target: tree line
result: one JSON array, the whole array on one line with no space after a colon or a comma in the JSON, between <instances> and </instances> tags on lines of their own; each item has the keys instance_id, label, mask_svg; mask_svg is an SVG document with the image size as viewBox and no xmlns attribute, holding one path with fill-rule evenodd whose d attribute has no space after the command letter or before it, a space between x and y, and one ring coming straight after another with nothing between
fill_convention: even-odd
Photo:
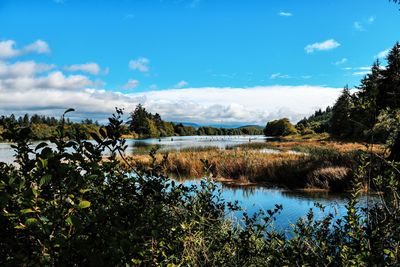
<instances>
[{"instance_id":1,"label":"tree line","mask_svg":"<svg viewBox=\"0 0 400 267\"><path fill-rule=\"evenodd\" d=\"M138 104L135 109L130 115L128 123L130 131L135 133L141 137L156 137L179 136L204 135L259 135L263 134L262 127L250 126L235 128L220 128L208 126L203 126L196 128L192 126L188 126L181 123L176 123L164 121L158 113L153 114L147 111L144 105Z\"/></svg>"},{"instance_id":2,"label":"tree line","mask_svg":"<svg viewBox=\"0 0 400 267\"><path fill-rule=\"evenodd\" d=\"M51 138L55 133L57 126L61 124L61 119L58 119L52 116L47 116L35 114L31 116L27 114L18 117L13 114L9 116L0 115L0 141L3 141L1 134L8 129L15 127L31 127L32 130L29 137L33 140L46 140ZM85 119L80 122L73 122L68 118L64 120L65 130L67 134L70 138L90 139L90 132L98 131L100 127L99 122L89 119Z\"/></svg>"}]
</instances>

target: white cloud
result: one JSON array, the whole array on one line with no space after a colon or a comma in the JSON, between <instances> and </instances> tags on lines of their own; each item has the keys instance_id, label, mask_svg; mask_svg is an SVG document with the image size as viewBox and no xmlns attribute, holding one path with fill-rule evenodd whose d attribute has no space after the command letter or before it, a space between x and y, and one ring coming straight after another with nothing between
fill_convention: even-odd
<instances>
[{"instance_id":1,"label":"white cloud","mask_svg":"<svg viewBox=\"0 0 400 267\"><path fill-rule=\"evenodd\" d=\"M0 114L20 113L37 113L58 116L67 108L73 107L78 111L73 114L77 119L87 117L101 120L113 113L115 107L123 108L129 113L138 103L142 103L149 111L160 113L164 119L171 121L185 121L206 124L217 124L222 122L226 124L259 124L264 125L267 121L283 117L289 117L293 122L313 113L315 109L322 108L333 104L340 92L341 88L333 88L313 86L260 86L248 88L222 88L212 87L159 90L125 93L109 91L101 88L101 81L96 81L85 75L67 75L52 65L42 64L31 61L11 63L0 61ZM137 85L137 80L129 80L127 84L130 88Z\"/></svg>"},{"instance_id":2,"label":"white cloud","mask_svg":"<svg viewBox=\"0 0 400 267\"><path fill-rule=\"evenodd\" d=\"M310 44L308 45L304 48L307 53L312 53L315 51L322 51L331 50L336 48L342 45L333 39L328 39L330 40L322 41L324 42Z\"/></svg>"},{"instance_id":3,"label":"white cloud","mask_svg":"<svg viewBox=\"0 0 400 267\"><path fill-rule=\"evenodd\" d=\"M51 51L47 43L41 40L38 40L33 43L24 47L23 52L24 53L30 53L45 54L49 54Z\"/></svg>"},{"instance_id":4,"label":"white cloud","mask_svg":"<svg viewBox=\"0 0 400 267\"><path fill-rule=\"evenodd\" d=\"M289 12L281 12L277 14L280 16L287 17L293 16L293 14Z\"/></svg>"},{"instance_id":5,"label":"white cloud","mask_svg":"<svg viewBox=\"0 0 400 267\"><path fill-rule=\"evenodd\" d=\"M133 70L137 70L141 72L148 72L149 70L149 63L150 63L149 59L142 57L139 58L135 60L130 60L129 63L129 68Z\"/></svg>"},{"instance_id":6,"label":"white cloud","mask_svg":"<svg viewBox=\"0 0 400 267\"><path fill-rule=\"evenodd\" d=\"M289 75L285 74L277 73L273 73L272 75L271 73L270 79L276 79L281 78L286 79L291 78Z\"/></svg>"},{"instance_id":7,"label":"white cloud","mask_svg":"<svg viewBox=\"0 0 400 267\"><path fill-rule=\"evenodd\" d=\"M384 50L378 53L375 57L376 58L382 59L386 58L390 50L391 49L387 49L385 50Z\"/></svg>"},{"instance_id":8,"label":"white cloud","mask_svg":"<svg viewBox=\"0 0 400 267\"><path fill-rule=\"evenodd\" d=\"M0 44L0 58L5 58L14 57L20 54L20 51L15 49L15 47L14 49L15 41L11 40L7 40L5 41L1 41Z\"/></svg>"},{"instance_id":9,"label":"white cloud","mask_svg":"<svg viewBox=\"0 0 400 267\"><path fill-rule=\"evenodd\" d=\"M55 65L51 65L47 64L37 63L33 61L18 61L14 63L10 64L10 63L0 61L0 78L7 79L15 77L31 77L38 73L40 73L48 71L55 68Z\"/></svg>"},{"instance_id":10,"label":"white cloud","mask_svg":"<svg viewBox=\"0 0 400 267\"><path fill-rule=\"evenodd\" d=\"M21 49L16 48L16 42L13 40L6 40L4 41L0 41L0 58L10 58L30 53L45 54L47 54L51 52L49 47L47 43L41 40L38 40L26 46Z\"/></svg>"},{"instance_id":11,"label":"white cloud","mask_svg":"<svg viewBox=\"0 0 400 267\"><path fill-rule=\"evenodd\" d=\"M139 81L137 80L131 79L122 87L125 89L131 89L135 88L139 85Z\"/></svg>"},{"instance_id":12,"label":"white cloud","mask_svg":"<svg viewBox=\"0 0 400 267\"><path fill-rule=\"evenodd\" d=\"M341 90L337 88L306 86L270 86L246 88L196 88L161 90L126 94L91 88L95 83L82 76L75 75L66 77L58 71L44 77L14 79L12 83L7 80L0 79L0 113L23 112L37 112L55 115L59 114L66 108L72 107L77 110L76 116L103 119L114 111L115 107L125 108L128 112L141 102L149 111L160 113L164 119L172 121L184 121L202 123L207 123L242 124L253 123L262 125L270 120L288 116L293 122L313 113L315 109L322 108L333 104Z\"/></svg>"},{"instance_id":13,"label":"white cloud","mask_svg":"<svg viewBox=\"0 0 400 267\"><path fill-rule=\"evenodd\" d=\"M356 20L353 24L354 29L358 31L365 31L365 30L362 24L360 23L362 22L357 21Z\"/></svg>"},{"instance_id":14,"label":"white cloud","mask_svg":"<svg viewBox=\"0 0 400 267\"><path fill-rule=\"evenodd\" d=\"M370 73L370 71L356 71L358 72L353 72L352 75L355 76L364 76Z\"/></svg>"},{"instance_id":15,"label":"white cloud","mask_svg":"<svg viewBox=\"0 0 400 267\"><path fill-rule=\"evenodd\" d=\"M356 20L353 24L353 28L357 31L366 31L365 25L367 26L373 24L375 21L375 16L371 16L367 19L364 19L363 22L357 21Z\"/></svg>"},{"instance_id":16,"label":"white cloud","mask_svg":"<svg viewBox=\"0 0 400 267\"><path fill-rule=\"evenodd\" d=\"M89 73L95 75L99 74L101 69L98 64L94 63L87 63L83 64L78 64L67 66L64 69L68 71L80 71Z\"/></svg>"},{"instance_id":17,"label":"white cloud","mask_svg":"<svg viewBox=\"0 0 400 267\"><path fill-rule=\"evenodd\" d=\"M179 82L172 87L176 88L182 88L188 85L189 84L185 81L183 80Z\"/></svg>"},{"instance_id":18,"label":"white cloud","mask_svg":"<svg viewBox=\"0 0 400 267\"><path fill-rule=\"evenodd\" d=\"M335 65L341 65L347 62L349 60L347 58L343 58L333 63Z\"/></svg>"}]
</instances>

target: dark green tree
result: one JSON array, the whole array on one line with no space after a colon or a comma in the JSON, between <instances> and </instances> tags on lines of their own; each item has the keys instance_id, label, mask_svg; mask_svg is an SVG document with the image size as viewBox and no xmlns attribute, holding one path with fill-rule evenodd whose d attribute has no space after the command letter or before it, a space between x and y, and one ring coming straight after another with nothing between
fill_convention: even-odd
<instances>
[{"instance_id":1,"label":"dark green tree","mask_svg":"<svg viewBox=\"0 0 400 267\"><path fill-rule=\"evenodd\" d=\"M297 132L296 128L290 122L288 118L282 118L284 119L275 120L268 122L265 128L264 129L264 134L267 136L285 136L293 134L296 134Z\"/></svg>"},{"instance_id":2,"label":"dark green tree","mask_svg":"<svg viewBox=\"0 0 400 267\"><path fill-rule=\"evenodd\" d=\"M352 136L354 124L351 117L352 107L352 96L348 87L346 86L343 90L341 95L340 95L332 109L332 116L330 120L331 129L331 133L336 136L344 138Z\"/></svg>"},{"instance_id":3,"label":"dark green tree","mask_svg":"<svg viewBox=\"0 0 400 267\"><path fill-rule=\"evenodd\" d=\"M141 104L138 104L133 112L131 113L130 118L129 125L130 130L136 132L136 133L141 135L145 135L149 134L149 130L148 119L152 117L151 116Z\"/></svg>"},{"instance_id":4,"label":"dark green tree","mask_svg":"<svg viewBox=\"0 0 400 267\"><path fill-rule=\"evenodd\" d=\"M379 105L381 109L386 107L393 108L400 108L400 44L398 41L390 51L387 57L388 64L386 68L382 73L383 74L382 87L380 91L380 98Z\"/></svg>"}]
</instances>

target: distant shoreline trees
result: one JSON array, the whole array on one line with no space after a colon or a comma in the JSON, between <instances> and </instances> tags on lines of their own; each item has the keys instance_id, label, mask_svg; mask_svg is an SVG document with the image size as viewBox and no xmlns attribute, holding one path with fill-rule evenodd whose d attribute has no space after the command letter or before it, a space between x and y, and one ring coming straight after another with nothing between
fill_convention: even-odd
<instances>
[{"instance_id":1,"label":"distant shoreline trees","mask_svg":"<svg viewBox=\"0 0 400 267\"><path fill-rule=\"evenodd\" d=\"M182 123L176 123L164 121L158 113L153 114L149 112L139 103L131 114L128 122L129 130L139 135L139 137L156 137L179 136L206 135L262 135L263 131L261 127L254 126L250 126L235 128L219 128L208 126L203 126L196 128L192 126L186 126Z\"/></svg>"}]
</instances>

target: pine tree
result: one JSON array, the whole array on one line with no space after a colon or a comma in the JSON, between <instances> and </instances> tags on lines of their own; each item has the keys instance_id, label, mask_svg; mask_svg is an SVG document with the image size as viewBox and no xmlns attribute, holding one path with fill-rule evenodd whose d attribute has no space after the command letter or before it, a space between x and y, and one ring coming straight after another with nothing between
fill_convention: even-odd
<instances>
[{"instance_id":1,"label":"pine tree","mask_svg":"<svg viewBox=\"0 0 400 267\"><path fill-rule=\"evenodd\" d=\"M357 93L354 98L354 106L351 117L355 121L355 125L353 134L357 137L366 137L365 135L371 136L371 130L375 124L379 112L378 105L379 100L378 98L380 94L382 79L382 72L379 61L377 59L371 68L371 73L366 75L361 81L361 83L358 87L359 91Z\"/></svg>"},{"instance_id":2,"label":"pine tree","mask_svg":"<svg viewBox=\"0 0 400 267\"><path fill-rule=\"evenodd\" d=\"M346 86L343 90L341 95L340 95L332 109L332 116L330 120L331 129L331 133L339 137L350 137L353 133L353 128L354 126L351 118L352 104L352 96L348 87Z\"/></svg>"},{"instance_id":3,"label":"pine tree","mask_svg":"<svg viewBox=\"0 0 400 267\"><path fill-rule=\"evenodd\" d=\"M390 51L387 57L387 61L388 63L387 67L383 72L383 80L382 89L380 97L381 97L380 102L381 108L385 108L387 107L397 109L395 108L400 108L400 44L398 41Z\"/></svg>"},{"instance_id":4,"label":"pine tree","mask_svg":"<svg viewBox=\"0 0 400 267\"><path fill-rule=\"evenodd\" d=\"M148 134L149 130L149 127L147 119L151 116L141 104L138 104L134 111L134 112L131 113L129 124L130 126L130 130L134 131L139 134Z\"/></svg>"}]
</instances>

